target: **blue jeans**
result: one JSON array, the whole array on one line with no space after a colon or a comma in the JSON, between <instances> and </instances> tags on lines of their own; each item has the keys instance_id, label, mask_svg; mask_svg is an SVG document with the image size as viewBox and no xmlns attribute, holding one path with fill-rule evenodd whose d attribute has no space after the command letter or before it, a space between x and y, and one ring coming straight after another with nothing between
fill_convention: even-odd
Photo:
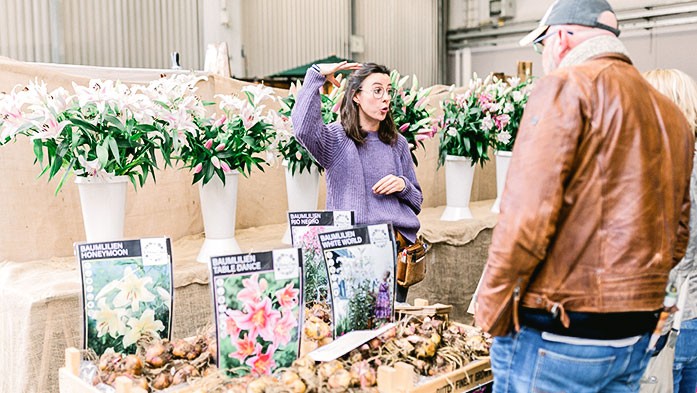
<instances>
[{"instance_id":1,"label":"blue jeans","mask_svg":"<svg viewBox=\"0 0 697 393\"><path fill-rule=\"evenodd\" d=\"M494 378L494 393L543 393L638 392L642 375L646 368L652 352L647 352L649 334L644 334L636 344L620 348L605 346L588 346L574 345L543 340L540 331L523 326L518 333L495 338L491 350L491 359Z\"/></svg>"},{"instance_id":2,"label":"blue jeans","mask_svg":"<svg viewBox=\"0 0 697 393\"><path fill-rule=\"evenodd\" d=\"M697 388L697 319L693 319L682 322L676 344L675 351L675 359L673 367L674 389L674 393L694 393Z\"/></svg>"}]
</instances>

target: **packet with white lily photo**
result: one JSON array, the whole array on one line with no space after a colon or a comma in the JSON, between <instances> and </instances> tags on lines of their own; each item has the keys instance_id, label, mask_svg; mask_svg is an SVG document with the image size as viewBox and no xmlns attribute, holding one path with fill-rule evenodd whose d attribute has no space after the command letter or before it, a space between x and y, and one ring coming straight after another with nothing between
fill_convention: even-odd
<instances>
[{"instance_id":1,"label":"packet with white lily photo","mask_svg":"<svg viewBox=\"0 0 697 393\"><path fill-rule=\"evenodd\" d=\"M75 253L81 270L82 286L84 348L93 350L98 355L111 351L127 354L135 354L137 347L136 342L144 335L170 339L172 327L173 285L171 247L170 238L148 238L146 239L75 244Z\"/></svg>"}]
</instances>

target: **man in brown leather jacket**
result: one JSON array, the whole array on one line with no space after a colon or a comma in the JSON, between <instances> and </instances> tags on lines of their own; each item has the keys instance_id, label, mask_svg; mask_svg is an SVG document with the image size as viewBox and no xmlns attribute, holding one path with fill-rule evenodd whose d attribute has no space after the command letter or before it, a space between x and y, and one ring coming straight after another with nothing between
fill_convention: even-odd
<instances>
[{"instance_id":1,"label":"man in brown leather jacket","mask_svg":"<svg viewBox=\"0 0 697 393\"><path fill-rule=\"evenodd\" d=\"M477 298L476 323L496 337L491 351L495 392L633 392L639 390L639 381L652 351L648 346L650 333L655 328L670 269L682 258L687 244L690 202L689 189L694 141L693 133L678 107L650 86L633 66L620 39L616 16L606 0L558 0L549 8L539 27L522 40L521 44L533 43L542 55L546 76L537 81L525 110L518 135L484 276Z\"/></svg>"}]
</instances>

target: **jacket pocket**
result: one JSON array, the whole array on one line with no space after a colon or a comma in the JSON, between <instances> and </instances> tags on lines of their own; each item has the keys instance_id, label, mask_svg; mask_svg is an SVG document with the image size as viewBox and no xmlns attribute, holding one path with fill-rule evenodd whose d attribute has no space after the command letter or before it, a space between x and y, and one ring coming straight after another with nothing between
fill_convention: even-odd
<instances>
[{"instance_id":1,"label":"jacket pocket","mask_svg":"<svg viewBox=\"0 0 697 393\"><path fill-rule=\"evenodd\" d=\"M493 336L503 336L511 332L512 328L516 332L520 331L519 317L518 312L521 295L521 280L519 279L512 292L511 295L506 297L505 305L502 308L487 331Z\"/></svg>"}]
</instances>

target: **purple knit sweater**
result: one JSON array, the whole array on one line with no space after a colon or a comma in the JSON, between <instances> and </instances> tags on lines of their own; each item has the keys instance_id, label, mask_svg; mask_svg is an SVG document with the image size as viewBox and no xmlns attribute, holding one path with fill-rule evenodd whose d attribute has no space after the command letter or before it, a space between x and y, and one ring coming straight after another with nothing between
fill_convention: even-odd
<instances>
[{"instance_id":1,"label":"purple knit sweater","mask_svg":"<svg viewBox=\"0 0 697 393\"><path fill-rule=\"evenodd\" d=\"M354 210L357 224L391 223L410 241L414 243L420 224L416 214L420 213L423 196L414 171L407 140L399 134L397 142L392 145L383 143L378 137L377 132L369 132L366 140L362 145L358 145L347 136L340 122L324 125L321 116L321 101L319 90L325 81L325 77L311 68L307 72L302 89L298 93L295 105L292 111L292 121L296 138L315 158L326 170L327 194L326 209L331 210ZM372 192L372 186L383 177L390 174L401 176L407 185L403 191L389 195L377 195Z\"/></svg>"}]
</instances>

